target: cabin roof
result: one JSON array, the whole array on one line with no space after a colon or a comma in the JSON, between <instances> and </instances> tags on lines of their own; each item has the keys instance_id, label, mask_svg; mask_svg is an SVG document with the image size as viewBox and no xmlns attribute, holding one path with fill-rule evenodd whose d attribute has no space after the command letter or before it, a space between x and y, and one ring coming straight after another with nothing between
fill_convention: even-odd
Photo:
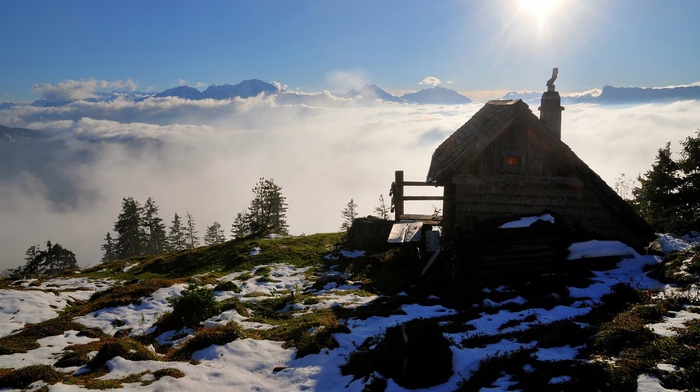
<instances>
[{"instance_id":1,"label":"cabin roof","mask_svg":"<svg viewBox=\"0 0 700 392\"><path fill-rule=\"evenodd\" d=\"M466 123L445 140L434 152L426 181L438 184L449 183L453 175L471 159L475 156L522 114L530 114L542 127L546 127L529 109L528 105L520 99L516 100L492 100L488 102Z\"/></svg>"}]
</instances>

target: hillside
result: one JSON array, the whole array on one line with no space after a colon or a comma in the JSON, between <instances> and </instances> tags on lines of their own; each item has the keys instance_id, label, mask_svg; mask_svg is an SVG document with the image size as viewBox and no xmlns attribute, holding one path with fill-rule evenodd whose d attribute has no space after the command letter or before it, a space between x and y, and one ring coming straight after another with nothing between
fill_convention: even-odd
<instances>
[{"instance_id":1,"label":"hillside","mask_svg":"<svg viewBox=\"0 0 700 392\"><path fill-rule=\"evenodd\" d=\"M398 248L372 253L345 248L341 234L318 234L298 237L234 240L221 244L152 257L140 257L102 264L76 274L45 280L3 281L0 291L0 388L59 391L90 389L121 390L273 391L312 390L381 391L428 390L434 391L517 390L529 391L636 390L690 389L699 376L700 320L697 284L700 260L690 241L662 235L660 245L667 256L644 256L618 242L600 241L572 244L566 261L552 274L488 284L474 281L452 282L435 266L425 278L417 278L420 267L407 264ZM186 318L203 310L192 306L189 313L178 312L172 307L175 299L203 297L212 292L217 310L194 328L181 327Z\"/></svg>"}]
</instances>

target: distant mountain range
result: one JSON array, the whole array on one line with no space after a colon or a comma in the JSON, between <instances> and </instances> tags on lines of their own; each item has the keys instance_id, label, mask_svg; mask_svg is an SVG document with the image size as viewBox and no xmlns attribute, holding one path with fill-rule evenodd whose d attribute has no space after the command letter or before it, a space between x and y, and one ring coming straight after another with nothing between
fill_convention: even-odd
<instances>
[{"instance_id":1,"label":"distant mountain range","mask_svg":"<svg viewBox=\"0 0 700 392\"><path fill-rule=\"evenodd\" d=\"M567 95L561 94L562 104L587 103L593 103L610 105L619 104L636 104L658 102L667 102L685 100L696 100L700 99L700 86L685 86L654 88L628 87L619 87L605 86L602 90L576 95ZM520 99L531 104L538 103L543 92L509 92L502 99Z\"/></svg>"},{"instance_id":2,"label":"distant mountain range","mask_svg":"<svg viewBox=\"0 0 700 392\"><path fill-rule=\"evenodd\" d=\"M320 104L340 99L351 99L357 102L373 103L378 101L405 104L428 104L455 105L471 103L472 100L456 91L438 86L396 96L373 84L366 85L358 89L354 89L344 93L300 93L283 91L273 84L252 78L236 84L211 85L203 91L190 86L178 86L158 93L135 91L118 91L98 93L92 98L83 100L90 102L107 102L117 100L141 101L150 98L176 97L188 100L214 99L219 100L254 97L263 94L267 96L277 95L287 103L297 103ZM601 89L577 95L562 94L562 104L586 103L607 104L632 104L700 99L700 86L685 86L654 88L605 86ZM501 99L521 99L531 105L538 104L543 91L537 92L508 92ZM74 101L50 101L42 99L33 102L32 106L51 107L67 105ZM16 102L0 102L0 110L17 106Z\"/></svg>"},{"instance_id":3,"label":"distant mountain range","mask_svg":"<svg viewBox=\"0 0 700 392\"><path fill-rule=\"evenodd\" d=\"M306 101L318 103L321 94L299 94L292 92L281 91L276 85L252 78L236 84L211 85L203 91L190 86L179 86L156 93L151 93L122 91L97 94L96 97L84 100L89 102L110 101L121 99L140 101L150 98L176 97L189 100L213 99L218 100L255 97L261 94L270 95L283 94L287 96L295 96L293 101L300 103ZM372 83L364 86L358 90L353 89L345 93L333 93L325 96L330 99L334 97L367 102L382 101L387 102L417 104L442 104L447 105L471 103L470 99L460 94L456 91L440 87L434 87L398 96L393 95ZM42 99L33 102L32 106L45 107L51 107L69 105L72 101L50 101ZM16 106L10 102L3 102L0 109Z\"/></svg>"}]
</instances>

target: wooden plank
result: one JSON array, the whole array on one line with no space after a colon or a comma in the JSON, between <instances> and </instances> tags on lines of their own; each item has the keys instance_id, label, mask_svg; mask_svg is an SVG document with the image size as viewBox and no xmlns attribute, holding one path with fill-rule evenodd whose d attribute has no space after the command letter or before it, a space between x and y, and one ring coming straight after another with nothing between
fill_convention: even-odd
<instances>
[{"instance_id":1,"label":"wooden plank","mask_svg":"<svg viewBox=\"0 0 700 392\"><path fill-rule=\"evenodd\" d=\"M416 242L420 240L423 223L419 221L417 222L397 222L393 225L387 241L389 243L396 244L412 242Z\"/></svg>"},{"instance_id":2,"label":"wooden plank","mask_svg":"<svg viewBox=\"0 0 700 392\"><path fill-rule=\"evenodd\" d=\"M427 271L432 265L437 258L440 253L440 248L438 248L433 254L429 260L426 264L422 271L421 270L420 276L423 277Z\"/></svg>"}]
</instances>

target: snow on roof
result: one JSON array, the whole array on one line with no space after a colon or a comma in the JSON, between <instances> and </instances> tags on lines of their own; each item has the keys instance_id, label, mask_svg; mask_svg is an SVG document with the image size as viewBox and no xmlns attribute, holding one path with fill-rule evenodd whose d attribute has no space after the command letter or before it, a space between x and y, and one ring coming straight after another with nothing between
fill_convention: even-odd
<instances>
[{"instance_id":1,"label":"snow on roof","mask_svg":"<svg viewBox=\"0 0 700 392\"><path fill-rule=\"evenodd\" d=\"M553 224L555 221L554 217L550 214L543 214L545 215L526 217L521 218L518 220L509 222L499 226L500 229L521 228L525 228L529 227L536 222L541 220L542 221L549 222Z\"/></svg>"}]
</instances>

